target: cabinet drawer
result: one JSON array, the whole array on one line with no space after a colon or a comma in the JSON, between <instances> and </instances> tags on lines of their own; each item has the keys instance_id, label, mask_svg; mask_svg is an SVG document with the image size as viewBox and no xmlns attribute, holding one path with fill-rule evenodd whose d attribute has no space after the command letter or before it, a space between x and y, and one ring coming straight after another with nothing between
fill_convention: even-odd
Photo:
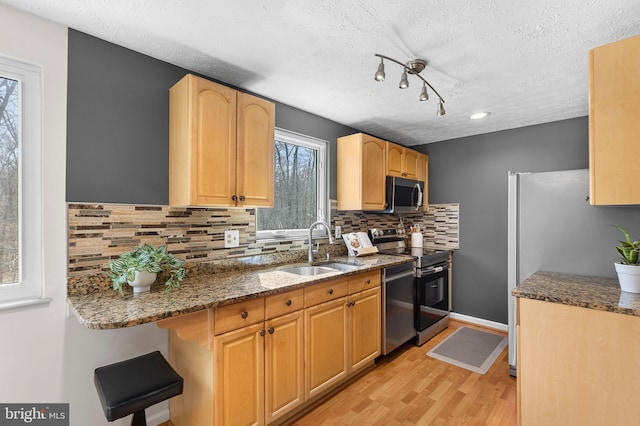
<instances>
[{"instance_id":1,"label":"cabinet drawer","mask_svg":"<svg viewBox=\"0 0 640 426\"><path fill-rule=\"evenodd\" d=\"M349 278L349 294L351 294L372 288L380 286L381 281L380 270L363 273L353 276Z\"/></svg>"},{"instance_id":2,"label":"cabinet drawer","mask_svg":"<svg viewBox=\"0 0 640 426\"><path fill-rule=\"evenodd\" d=\"M221 307L214 309L214 334L217 335L265 320L265 302L264 298L259 298Z\"/></svg>"},{"instance_id":3,"label":"cabinet drawer","mask_svg":"<svg viewBox=\"0 0 640 426\"><path fill-rule=\"evenodd\" d=\"M300 289L290 291L266 297L265 301L266 319L269 319L299 310L303 308L304 291L301 287Z\"/></svg>"},{"instance_id":4,"label":"cabinet drawer","mask_svg":"<svg viewBox=\"0 0 640 426\"><path fill-rule=\"evenodd\" d=\"M346 277L310 286L304 289L304 306L307 307L312 306L341 297L348 295L349 289L348 280Z\"/></svg>"}]
</instances>

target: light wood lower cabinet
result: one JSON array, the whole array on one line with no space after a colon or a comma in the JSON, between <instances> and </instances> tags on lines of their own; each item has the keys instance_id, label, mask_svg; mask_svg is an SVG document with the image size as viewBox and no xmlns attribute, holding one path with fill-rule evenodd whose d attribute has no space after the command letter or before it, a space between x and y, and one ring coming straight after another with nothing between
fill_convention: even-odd
<instances>
[{"instance_id":1,"label":"light wood lower cabinet","mask_svg":"<svg viewBox=\"0 0 640 426\"><path fill-rule=\"evenodd\" d=\"M214 337L214 368L213 372L214 380L214 425L264 425L264 361L265 357L264 344L264 323L259 323L219 335Z\"/></svg>"},{"instance_id":2,"label":"light wood lower cabinet","mask_svg":"<svg viewBox=\"0 0 640 426\"><path fill-rule=\"evenodd\" d=\"M355 372L374 360L381 352L381 346L380 327L373 327L372 324L381 324L381 291L379 286L350 296L349 321L349 368L350 372Z\"/></svg>"},{"instance_id":3,"label":"light wood lower cabinet","mask_svg":"<svg viewBox=\"0 0 640 426\"><path fill-rule=\"evenodd\" d=\"M304 376L303 311L298 311L291 314L269 320L265 324L267 332L265 344L265 386L266 420L267 424L289 412L304 402Z\"/></svg>"},{"instance_id":4,"label":"light wood lower cabinet","mask_svg":"<svg viewBox=\"0 0 640 426\"><path fill-rule=\"evenodd\" d=\"M273 421L300 405L304 400L303 335L303 312L299 310L292 313L219 335L214 337L214 409L216 425L262 425Z\"/></svg>"},{"instance_id":5,"label":"light wood lower cabinet","mask_svg":"<svg viewBox=\"0 0 640 426\"><path fill-rule=\"evenodd\" d=\"M350 375L371 364L381 352L381 315L380 282L379 271L375 274L361 274L349 279L349 288L361 288L366 285L372 288L361 291L305 309L306 381L306 397L311 398L338 383Z\"/></svg>"},{"instance_id":6,"label":"light wood lower cabinet","mask_svg":"<svg viewBox=\"0 0 640 426\"><path fill-rule=\"evenodd\" d=\"M588 426L637 424L640 417L640 406L637 401L640 390L637 364L640 357L640 317L529 299L519 298L517 302L517 351L518 413L521 426L540 425L580 425Z\"/></svg>"},{"instance_id":7,"label":"light wood lower cabinet","mask_svg":"<svg viewBox=\"0 0 640 426\"><path fill-rule=\"evenodd\" d=\"M380 294L380 271L373 271L321 283L297 290L159 321L157 326L170 329L170 362L184 379L184 393L170 400L171 422L176 426L225 425L262 425L282 422L299 410L373 363L380 352L381 309Z\"/></svg>"},{"instance_id":8,"label":"light wood lower cabinet","mask_svg":"<svg viewBox=\"0 0 640 426\"><path fill-rule=\"evenodd\" d=\"M306 397L311 398L326 389L343 380L348 375L348 356L347 309L348 297L344 297L305 309L305 335Z\"/></svg>"}]
</instances>

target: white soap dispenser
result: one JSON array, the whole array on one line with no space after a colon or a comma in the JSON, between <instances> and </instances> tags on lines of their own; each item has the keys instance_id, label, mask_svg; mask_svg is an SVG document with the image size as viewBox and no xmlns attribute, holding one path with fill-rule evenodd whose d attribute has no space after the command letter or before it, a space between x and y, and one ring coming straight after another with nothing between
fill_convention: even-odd
<instances>
[{"instance_id":1,"label":"white soap dispenser","mask_svg":"<svg viewBox=\"0 0 640 426\"><path fill-rule=\"evenodd\" d=\"M411 238L411 247L416 247L420 248L423 247L423 235L420 231L420 225L417 224L412 227L411 226L412 231Z\"/></svg>"}]
</instances>

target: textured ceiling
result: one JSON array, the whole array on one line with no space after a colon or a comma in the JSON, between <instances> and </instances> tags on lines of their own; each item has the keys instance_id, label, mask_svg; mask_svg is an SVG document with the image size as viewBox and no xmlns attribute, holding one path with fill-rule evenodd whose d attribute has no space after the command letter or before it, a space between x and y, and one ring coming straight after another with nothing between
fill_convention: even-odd
<instances>
[{"instance_id":1,"label":"textured ceiling","mask_svg":"<svg viewBox=\"0 0 640 426\"><path fill-rule=\"evenodd\" d=\"M227 1L203 0L0 0L4 3L60 23L86 33L212 77L241 88L407 146L588 115L588 51L595 47L640 33L640 0L631 0L401 0L261 0ZM379 83L372 79L380 60L373 55L377 52L404 62L418 57L429 62L422 74L445 99L446 117L436 117L437 103L433 94L428 102L419 102L420 80L409 75L409 89L397 89L402 67L386 61L386 81ZM483 120L469 120L470 113L487 110L492 114Z\"/></svg>"}]
</instances>

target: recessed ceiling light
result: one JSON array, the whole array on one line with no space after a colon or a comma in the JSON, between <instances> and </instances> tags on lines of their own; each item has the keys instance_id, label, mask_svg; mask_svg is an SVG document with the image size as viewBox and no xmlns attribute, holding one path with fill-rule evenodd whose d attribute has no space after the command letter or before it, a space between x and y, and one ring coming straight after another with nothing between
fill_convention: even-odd
<instances>
[{"instance_id":1,"label":"recessed ceiling light","mask_svg":"<svg viewBox=\"0 0 640 426\"><path fill-rule=\"evenodd\" d=\"M472 114L470 117L470 119L475 120L483 119L484 118L491 114L488 112L479 112Z\"/></svg>"}]
</instances>

